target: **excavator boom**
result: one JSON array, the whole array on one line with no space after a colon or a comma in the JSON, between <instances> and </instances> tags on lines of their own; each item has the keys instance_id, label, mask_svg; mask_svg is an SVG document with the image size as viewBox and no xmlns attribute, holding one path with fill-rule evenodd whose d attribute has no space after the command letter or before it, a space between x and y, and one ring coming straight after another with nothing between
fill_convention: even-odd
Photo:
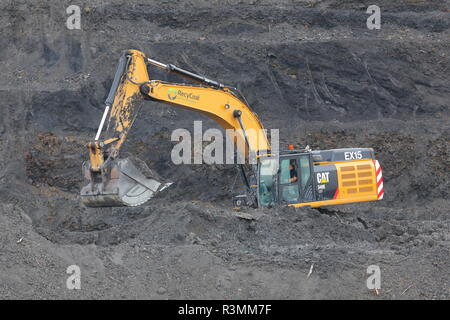
<instances>
[{"instance_id":1,"label":"excavator boom","mask_svg":"<svg viewBox=\"0 0 450 320\"><path fill-rule=\"evenodd\" d=\"M171 183L165 182L144 164L145 162L130 158L122 159L118 157L120 149L127 137L144 99L151 99L197 112L215 120L223 129L232 129L233 134L238 151L246 156L268 154L270 147L266 133L257 115L252 111L243 98L239 97L237 90L169 64L165 64L146 57L142 52L135 50L128 50L120 59L109 95L105 102L106 106L95 140L88 144L89 162L84 162L83 171L87 184L81 189L81 198L86 205L91 207L106 206L135 206L144 203L159 192L170 186ZM198 83L198 84L171 83L149 79L147 64L155 66ZM108 116L107 127L104 134L104 139L99 140Z\"/></svg>"}]
</instances>

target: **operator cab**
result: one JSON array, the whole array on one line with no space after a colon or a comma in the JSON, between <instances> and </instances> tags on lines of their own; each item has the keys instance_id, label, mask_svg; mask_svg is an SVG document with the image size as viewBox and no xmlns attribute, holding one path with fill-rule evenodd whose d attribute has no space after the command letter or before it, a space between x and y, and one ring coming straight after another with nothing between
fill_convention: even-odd
<instances>
[{"instance_id":1,"label":"operator cab","mask_svg":"<svg viewBox=\"0 0 450 320\"><path fill-rule=\"evenodd\" d=\"M293 204L305 202L310 202L314 200L312 172L312 161L310 152L293 152L280 155L279 159L269 157L261 160L259 164L258 201L260 206L272 206L278 204Z\"/></svg>"},{"instance_id":2,"label":"operator cab","mask_svg":"<svg viewBox=\"0 0 450 320\"><path fill-rule=\"evenodd\" d=\"M375 170L376 162L372 148L346 148L317 151L305 150L290 150L281 153L279 157L268 157L260 159L258 169L258 206L291 205L299 206L306 205L316 206L365 201L373 201L382 198L383 190L382 191L381 169Z\"/></svg>"}]
</instances>

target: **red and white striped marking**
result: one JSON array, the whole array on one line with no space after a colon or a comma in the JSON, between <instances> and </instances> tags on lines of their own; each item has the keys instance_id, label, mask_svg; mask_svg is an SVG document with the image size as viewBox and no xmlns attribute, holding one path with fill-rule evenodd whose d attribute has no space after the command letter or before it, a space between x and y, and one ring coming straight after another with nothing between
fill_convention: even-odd
<instances>
[{"instance_id":1,"label":"red and white striped marking","mask_svg":"<svg viewBox=\"0 0 450 320\"><path fill-rule=\"evenodd\" d=\"M376 173L377 189L377 199L379 200L383 199L384 193L383 180L382 173L382 169L380 165L378 160L374 160L375 169Z\"/></svg>"}]
</instances>

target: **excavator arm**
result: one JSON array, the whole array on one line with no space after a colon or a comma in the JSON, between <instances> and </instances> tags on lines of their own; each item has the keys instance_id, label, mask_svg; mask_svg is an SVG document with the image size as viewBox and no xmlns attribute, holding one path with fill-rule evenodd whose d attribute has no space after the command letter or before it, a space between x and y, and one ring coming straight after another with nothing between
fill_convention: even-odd
<instances>
[{"instance_id":1,"label":"excavator arm","mask_svg":"<svg viewBox=\"0 0 450 320\"><path fill-rule=\"evenodd\" d=\"M88 184L81 189L81 197L87 206L135 206L147 201L157 193L171 184L165 183L141 161L137 159L119 159L119 152L137 116L143 100L149 99L198 112L214 120L229 133L233 134L237 148L247 159L251 156L257 157L270 152L270 145L263 126L258 117L251 109L237 90L170 64L164 64L146 57L141 51L129 50L120 58L113 83L107 99L104 113L94 141L88 143L89 161L82 166ZM159 80L151 80L146 69L149 64L198 83L198 85L169 83ZM100 139L105 125L104 139Z\"/></svg>"}]
</instances>

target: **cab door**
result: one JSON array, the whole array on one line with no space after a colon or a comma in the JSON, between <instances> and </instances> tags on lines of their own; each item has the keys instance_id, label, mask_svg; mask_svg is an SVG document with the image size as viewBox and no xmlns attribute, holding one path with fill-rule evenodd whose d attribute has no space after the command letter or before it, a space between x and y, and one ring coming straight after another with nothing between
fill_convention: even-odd
<instances>
[{"instance_id":1,"label":"cab door","mask_svg":"<svg viewBox=\"0 0 450 320\"><path fill-rule=\"evenodd\" d=\"M314 183L314 177L313 172L314 172L312 163L311 154L307 153L309 154L304 154L299 156L300 178L301 202L311 202L317 200L315 192Z\"/></svg>"},{"instance_id":2,"label":"cab door","mask_svg":"<svg viewBox=\"0 0 450 320\"><path fill-rule=\"evenodd\" d=\"M300 182L298 169L299 157L296 155L291 155L287 156L280 156L279 187L279 199L280 203L285 204L292 204L300 202Z\"/></svg>"},{"instance_id":3,"label":"cab door","mask_svg":"<svg viewBox=\"0 0 450 320\"><path fill-rule=\"evenodd\" d=\"M295 155L280 156L279 187L279 197L280 203L291 204L314 201L315 199L313 184L311 163L310 154Z\"/></svg>"}]
</instances>

